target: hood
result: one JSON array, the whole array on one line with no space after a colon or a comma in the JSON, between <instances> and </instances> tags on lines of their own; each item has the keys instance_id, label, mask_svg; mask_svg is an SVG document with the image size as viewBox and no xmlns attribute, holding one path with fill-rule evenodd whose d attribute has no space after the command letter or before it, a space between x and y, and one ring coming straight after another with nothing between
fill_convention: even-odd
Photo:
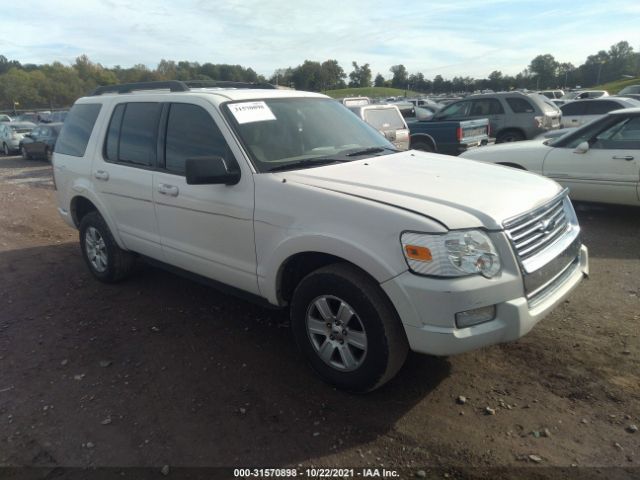
<instances>
[{"instance_id":1,"label":"hood","mask_svg":"<svg viewBox=\"0 0 640 480\"><path fill-rule=\"evenodd\" d=\"M289 181L358 197L408 210L431 218L451 229L475 228L482 227L493 230L501 230L503 221L532 209L544 203L559 193L562 189L557 183L538 175L501 166L482 163L455 157L414 151L410 151L346 163L275 174Z\"/></svg>"}]
</instances>

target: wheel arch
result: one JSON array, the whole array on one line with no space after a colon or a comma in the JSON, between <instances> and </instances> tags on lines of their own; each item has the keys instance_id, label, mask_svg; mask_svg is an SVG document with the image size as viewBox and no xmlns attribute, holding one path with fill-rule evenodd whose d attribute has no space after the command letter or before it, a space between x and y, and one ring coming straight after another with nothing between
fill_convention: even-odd
<instances>
[{"instance_id":1,"label":"wheel arch","mask_svg":"<svg viewBox=\"0 0 640 480\"><path fill-rule=\"evenodd\" d=\"M413 143L416 141L423 141L427 142L431 144L434 150L434 152L437 152L437 144L434 138L430 135L426 133L418 133L410 135L410 148L413 148Z\"/></svg>"},{"instance_id":2,"label":"wheel arch","mask_svg":"<svg viewBox=\"0 0 640 480\"><path fill-rule=\"evenodd\" d=\"M523 128L517 127L506 127L501 129L496 133L495 137L496 139L500 138L501 135L503 135L508 132L516 132L522 135L523 139L526 140L527 136Z\"/></svg>"},{"instance_id":3,"label":"wheel arch","mask_svg":"<svg viewBox=\"0 0 640 480\"><path fill-rule=\"evenodd\" d=\"M524 170L526 171L527 169L523 166L519 164L511 162L496 162L496 164L513 168Z\"/></svg>"},{"instance_id":4,"label":"wheel arch","mask_svg":"<svg viewBox=\"0 0 640 480\"><path fill-rule=\"evenodd\" d=\"M126 249L120 238L119 233L113 220L106 212L107 210L97 198L89 193L89 191L85 190L80 194L74 195L70 202L70 211L71 217L76 228L79 228L82 218L88 213L92 211L97 211L104 219L116 242L120 248Z\"/></svg>"},{"instance_id":5,"label":"wheel arch","mask_svg":"<svg viewBox=\"0 0 640 480\"><path fill-rule=\"evenodd\" d=\"M281 306L288 304L291 294L301 279L312 271L333 263L348 263L361 270L371 277L379 284L401 272L403 268L392 268L392 263L369 252L365 249L336 239L325 237L301 237L288 240L272 253L266 265L258 268L258 278L261 294L267 298L270 303Z\"/></svg>"}]
</instances>

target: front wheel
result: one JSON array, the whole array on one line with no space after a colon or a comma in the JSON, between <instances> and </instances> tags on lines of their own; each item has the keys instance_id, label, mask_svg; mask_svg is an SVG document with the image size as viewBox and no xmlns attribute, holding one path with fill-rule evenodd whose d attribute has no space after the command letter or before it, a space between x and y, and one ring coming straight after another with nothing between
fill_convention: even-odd
<instances>
[{"instance_id":1,"label":"front wheel","mask_svg":"<svg viewBox=\"0 0 640 480\"><path fill-rule=\"evenodd\" d=\"M339 388L356 392L366 392L376 389L391 379L403 365L408 351L408 344L403 327L394 308L377 283L364 272L349 264L334 264L319 269L306 276L297 287L294 293L290 310L292 330L297 344L315 371L327 382Z\"/></svg>"},{"instance_id":2,"label":"front wheel","mask_svg":"<svg viewBox=\"0 0 640 480\"><path fill-rule=\"evenodd\" d=\"M3 145L3 152L5 156L9 156L11 152L7 144L5 142Z\"/></svg>"},{"instance_id":3,"label":"front wheel","mask_svg":"<svg viewBox=\"0 0 640 480\"><path fill-rule=\"evenodd\" d=\"M104 219L96 210L83 216L80 225L80 243L83 257L91 273L99 280L106 283L115 283L129 276L135 264L135 255L120 248L113 237Z\"/></svg>"}]
</instances>

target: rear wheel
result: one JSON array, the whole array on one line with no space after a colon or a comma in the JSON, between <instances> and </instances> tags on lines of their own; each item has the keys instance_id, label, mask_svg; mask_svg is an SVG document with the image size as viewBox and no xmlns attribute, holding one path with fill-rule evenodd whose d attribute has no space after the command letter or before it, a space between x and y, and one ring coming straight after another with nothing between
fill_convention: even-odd
<instances>
[{"instance_id":1,"label":"rear wheel","mask_svg":"<svg viewBox=\"0 0 640 480\"><path fill-rule=\"evenodd\" d=\"M525 140L525 136L521 132L514 130L506 130L508 131L502 132L498 135L496 139L496 143L502 143L520 141Z\"/></svg>"},{"instance_id":2,"label":"rear wheel","mask_svg":"<svg viewBox=\"0 0 640 480\"><path fill-rule=\"evenodd\" d=\"M416 141L411 143L411 148L417 150L434 153L436 151L435 150L434 146L429 142L425 141Z\"/></svg>"},{"instance_id":3,"label":"rear wheel","mask_svg":"<svg viewBox=\"0 0 640 480\"><path fill-rule=\"evenodd\" d=\"M108 283L115 283L127 277L133 269L135 262L135 257L132 253L121 249L115 241L103 217L96 211L92 211L83 217L80 224L80 243L83 257L92 274L99 280Z\"/></svg>"},{"instance_id":4,"label":"rear wheel","mask_svg":"<svg viewBox=\"0 0 640 480\"><path fill-rule=\"evenodd\" d=\"M21 146L20 151L21 151L21 155L24 160L28 160L32 158L24 146Z\"/></svg>"},{"instance_id":5,"label":"rear wheel","mask_svg":"<svg viewBox=\"0 0 640 480\"><path fill-rule=\"evenodd\" d=\"M408 351L408 344L404 330L395 310L377 283L365 273L353 266L346 264L334 264L319 269L306 276L296 288L291 304L291 323L294 336L299 347L315 371L327 382L341 389L358 392L367 392L379 387L391 379L403 365Z\"/></svg>"}]
</instances>

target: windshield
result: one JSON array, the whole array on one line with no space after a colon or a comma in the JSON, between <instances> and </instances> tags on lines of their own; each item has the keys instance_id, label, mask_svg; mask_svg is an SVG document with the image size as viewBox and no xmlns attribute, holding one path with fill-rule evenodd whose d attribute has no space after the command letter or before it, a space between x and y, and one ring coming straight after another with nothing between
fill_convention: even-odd
<instances>
[{"instance_id":1,"label":"windshield","mask_svg":"<svg viewBox=\"0 0 640 480\"><path fill-rule=\"evenodd\" d=\"M225 112L250 155L254 165L259 172L268 172L275 168L282 171L288 165L295 169L303 163L305 168L327 164L327 160L348 161L367 157L348 155L351 153L374 147L369 155L391 153L396 149L380 133L361 120L341 104L331 99L317 98L273 98L269 99L234 102L225 104Z\"/></svg>"}]
</instances>

